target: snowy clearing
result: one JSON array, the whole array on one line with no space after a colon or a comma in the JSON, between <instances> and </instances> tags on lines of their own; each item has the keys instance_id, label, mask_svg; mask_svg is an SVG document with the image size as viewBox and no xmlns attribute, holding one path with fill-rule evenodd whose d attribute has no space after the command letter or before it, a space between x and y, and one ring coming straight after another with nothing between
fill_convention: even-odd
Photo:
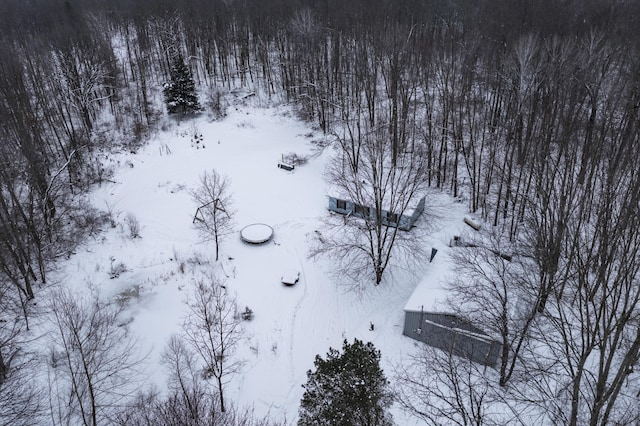
<instances>
[{"instance_id":1,"label":"snowy clearing","mask_svg":"<svg viewBox=\"0 0 640 426\"><path fill-rule=\"evenodd\" d=\"M149 355L150 384L164 389L166 376L158 361L169 335L179 332L188 292L204 273L214 271L225 280L226 291L236 296L239 312L250 307L255 318L244 322L244 338L235 356L243 360L243 367L227 386L227 398L240 406L253 406L256 414L295 421L307 370L313 366L314 356L355 338L373 342L382 354L382 366L391 380L392 366L415 347L416 342L402 335L403 309L417 285L421 282L420 302L430 298L431 308L444 300L437 278L447 271L446 258L449 240L463 229L464 205L443 194L429 194L424 218L419 223L429 222L429 246L440 251L431 264L427 257L419 274L391 269L380 286L370 286L362 293L352 292L329 278L330 262L307 259L309 244L327 212L327 189L322 177L330 148L318 155L311 140L325 138L294 118L287 107L261 109L246 107L232 111L222 122L207 122L204 116L180 124L160 134L136 154L125 153L106 158L116 169L112 182L96 189L90 194L94 206L112 211L114 225L80 247L59 269L57 280L78 289L89 283L107 297L118 297L128 303L132 326ZM192 221L197 208L190 195L202 173L214 169L230 178L237 231L222 240L220 262L214 262L212 243L201 241ZM273 239L262 246L242 243L239 232L243 225L263 222L273 227ZM309 162L290 172L277 167L283 152L309 156ZM281 285L282 274L290 269L300 273L302 279L293 287ZM138 219L140 238L130 238L125 217ZM399 424L409 422L398 409L393 414ZM193 130L202 135L202 142L192 143Z\"/></svg>"}]
</instances>

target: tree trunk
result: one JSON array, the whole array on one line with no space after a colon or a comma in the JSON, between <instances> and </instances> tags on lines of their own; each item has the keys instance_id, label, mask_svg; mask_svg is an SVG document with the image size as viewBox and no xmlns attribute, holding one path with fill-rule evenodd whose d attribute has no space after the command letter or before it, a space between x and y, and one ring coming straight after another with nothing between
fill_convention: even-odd
<instances>
[{"instance_id":1,"label":"tree trunk","mask_svg":"<svg viewBox=\"0 0 640 426\"><path fill-rule=\"evenodd\" d=\"M224 402L222 377L220 374L217 378L218 388L219 392L220 408L221 412L225 412L226 410Z\"/></svg>"}]
</instances>

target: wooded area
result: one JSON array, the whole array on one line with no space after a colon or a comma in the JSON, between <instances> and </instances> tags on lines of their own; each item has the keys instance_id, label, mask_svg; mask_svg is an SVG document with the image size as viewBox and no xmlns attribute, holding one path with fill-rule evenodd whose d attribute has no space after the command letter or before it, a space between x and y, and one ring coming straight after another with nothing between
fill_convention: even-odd
<instances>
[{"instance_id":1,"label":"wooded area","mask_svg":"<svg viewBox=\"0 0 640 426\"><path fill-rule=\"evenodd\" d=\"M475 285L451 284L462 314L501 338L503 346L498 383L506 392L513 420L528 415L554 423L580 424L633 423L640 418L638 362L640 358L640 36L640 1L479 0L475 1L387 0L118 0L106 1L2 0L0 10L0 308L22 318L19 328L28 328L30 300L37 298L51 264L71 252L82 236L97 231L107 216L82 202L81 193L109 177L96 155L115 148L134 151L159 128L164 83L170 80L175 57L183 58L192 74L205 114L219 114L221 95L241 86L271 101L294 103L301 117L339 140L351 171L357 171L374 139L393 166L407 164L408 158L419 157L421 182L467 202L469 210L490 225L492 250L470 249L460 260L462 276ZM22 377L18 332L12 324L0 322L0 403L13 377ZM377 258L376 281L380 281L388 255ZM493 253L514 253L513 263Z\"/></svg>"}]
</instances>

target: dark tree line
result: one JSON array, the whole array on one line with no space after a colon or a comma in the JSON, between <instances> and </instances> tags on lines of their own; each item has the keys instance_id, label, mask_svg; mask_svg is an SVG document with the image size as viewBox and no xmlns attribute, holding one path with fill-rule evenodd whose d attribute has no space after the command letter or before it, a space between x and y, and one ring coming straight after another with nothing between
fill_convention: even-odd
<instances>
[{"instance_id":1,"label":"dark tree line","mask_svg":"<svg viewBox=\"0 0 640 426\"><path fill-rule=\"evenodd\" d=\"M4 0L0 8L0 305L18 309L26 329L30 304L46 281L49 262L69 253L80 237L100 225L101 215L81 204L82 193L108 176L95 156L119 144L131 150L146 140L162 119L162 85L171 81L176 57L192 76L201 99L214 99L238 86L272 100L294 103L301 115L328 133L341 135L342 147L357 171L368 129L378 129L388 171L402 167L408 153L419 153L422 180L467 202L470 210L492 227L496 253L507 248L517 254L515 263L492 262L492 270L482 270L477 256L464 268L499 299L488 328L503 338L504 349L499 381L502 386L536 371L553 371L566 380L554 412L567 416L551 419L575 424L630 420L615 415L619 401L629 401L621 387L632 380L640 349L638 334L638 172L640 84L640 44L636 32L640 19L638 2L523 0L514 1L322 0L214 0L143 1ZM1 331L0 361L17 352L14 331ZM531 342L541 343L540 336L560 364L544 360ZM7 361L0 362L0 392L10 373ZM541 381L537 394L552 397ZM376 281L380 281L384 268L376 268ZM516 279L519 286L504 286Z\"/></svg>"}]
</instances>

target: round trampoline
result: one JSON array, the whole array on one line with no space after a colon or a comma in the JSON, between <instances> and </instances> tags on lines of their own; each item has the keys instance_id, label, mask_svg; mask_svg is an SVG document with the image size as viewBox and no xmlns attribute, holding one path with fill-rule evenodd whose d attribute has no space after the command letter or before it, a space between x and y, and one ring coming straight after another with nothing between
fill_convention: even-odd
<instances>
[{"instance_id":1,"label":"round trampoline","mask_svg":"<svg viewBox=\"0 0 640 426\"><path fill-rule=\"evenodd\" d=\"M240 232L241 239L245 242L251 244L262 244L268 242L272 238L273 234L273 228L266 224L260 223L256 223L245 226Z\"/></svg>"}]
</instances>

